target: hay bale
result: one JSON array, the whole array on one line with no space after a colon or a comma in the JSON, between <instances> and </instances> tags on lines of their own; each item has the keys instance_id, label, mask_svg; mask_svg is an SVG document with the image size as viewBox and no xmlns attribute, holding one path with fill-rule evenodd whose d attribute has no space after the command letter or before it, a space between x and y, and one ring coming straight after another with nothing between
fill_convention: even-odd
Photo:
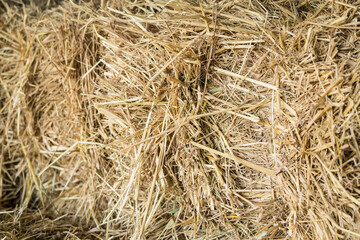
<instances>
[{"instance_id":1,"label":"hay bale","mask_svg":"<svg viewBox=\"0 0 360 240\"><path fill-rule=\"evenodd\" d=\"M0 43L1 88L0 111L1 154L0 169L0 234L8 238L117 239L219 239L358 239L360 235L360 190L359 179L360 143L359 18L358 3L334 1L230 1L93 1L89 3L69 1L48 3L48 8L34 4L8 4L2 1Z\"/></svg>"}]
</instances>

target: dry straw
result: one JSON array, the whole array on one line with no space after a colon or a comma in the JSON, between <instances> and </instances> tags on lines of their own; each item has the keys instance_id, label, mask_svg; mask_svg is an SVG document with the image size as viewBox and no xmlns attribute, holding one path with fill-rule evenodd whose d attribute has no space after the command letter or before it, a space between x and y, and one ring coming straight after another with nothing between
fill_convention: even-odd
<instances>
[{"instance_id":1,"label":"dry straw","mask_svg":"<svg viewBox=\"0 0 360 240\"><path fill-rule=\"evenodd\" d=\"M0 0L0 170L0 234L3 239L301 239L360 239L360 116L360 22L359 1L312 0L280 1L181 1L177 0L107 1L30 1L26 4L16 1Z\"/></svg>"}]
</instances>

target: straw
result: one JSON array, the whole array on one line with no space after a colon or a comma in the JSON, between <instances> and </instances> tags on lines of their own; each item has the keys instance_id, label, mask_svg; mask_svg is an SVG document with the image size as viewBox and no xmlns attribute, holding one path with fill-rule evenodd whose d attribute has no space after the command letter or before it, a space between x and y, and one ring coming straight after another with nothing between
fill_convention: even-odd
<instances>
[{"instance_id":1,"label":"straw","mask_svg":"<svg viewBox=\"0 0 360 240\"><path fill-rule=\"evenodd\" d=\"M360 225L359 151L360 125L359 4L355 1L183 1L179 0L109 1L14 1L0 0L0 239L310 239L359 239Z\"/></svg>"}]
</instances>

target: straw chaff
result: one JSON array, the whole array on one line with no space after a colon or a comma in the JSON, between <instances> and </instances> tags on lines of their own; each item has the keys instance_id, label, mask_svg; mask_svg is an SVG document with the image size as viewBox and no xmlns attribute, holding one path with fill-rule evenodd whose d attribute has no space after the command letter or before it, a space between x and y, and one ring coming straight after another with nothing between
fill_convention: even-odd
<instances>
[{"instance_id":1,"label":"straw chaff","mask_svg":"<svg viewBox=\"0 0 360 240\"><path fill-rule=\"evenodd\" d=\"M120 239L360 239L360 149L360 78L359 1L150 1L46 1L40 4L30 0L27 5L14 1L0 1L0 95L0 137L1 141L0 176L0 235L6 238Z\"/></svg>"}]
</instances>

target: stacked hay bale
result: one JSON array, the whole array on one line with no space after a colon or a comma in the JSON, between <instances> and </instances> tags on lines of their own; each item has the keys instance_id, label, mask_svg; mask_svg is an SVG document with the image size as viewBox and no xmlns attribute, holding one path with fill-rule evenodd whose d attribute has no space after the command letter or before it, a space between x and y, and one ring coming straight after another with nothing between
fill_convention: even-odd
<instances>
[{"instance_id":1,"label":"stacked hay bale","mask_svg":"<svg viewBox=\"0 0 360 240\"><path fill-rule=\"evenodd\" d=\"M358 1L268 1L264 3L257 1L94 1L89 3L66 1L56 6L50 0L47 9L43 6L2 3L0 42L1 89L0 112L1 153L0 170L0 234L8 238L17 238L160 239L356 239L360 237L359 217L360 197L359 170L360 150L359 18Z\"/></svg>"}]
</instances>

